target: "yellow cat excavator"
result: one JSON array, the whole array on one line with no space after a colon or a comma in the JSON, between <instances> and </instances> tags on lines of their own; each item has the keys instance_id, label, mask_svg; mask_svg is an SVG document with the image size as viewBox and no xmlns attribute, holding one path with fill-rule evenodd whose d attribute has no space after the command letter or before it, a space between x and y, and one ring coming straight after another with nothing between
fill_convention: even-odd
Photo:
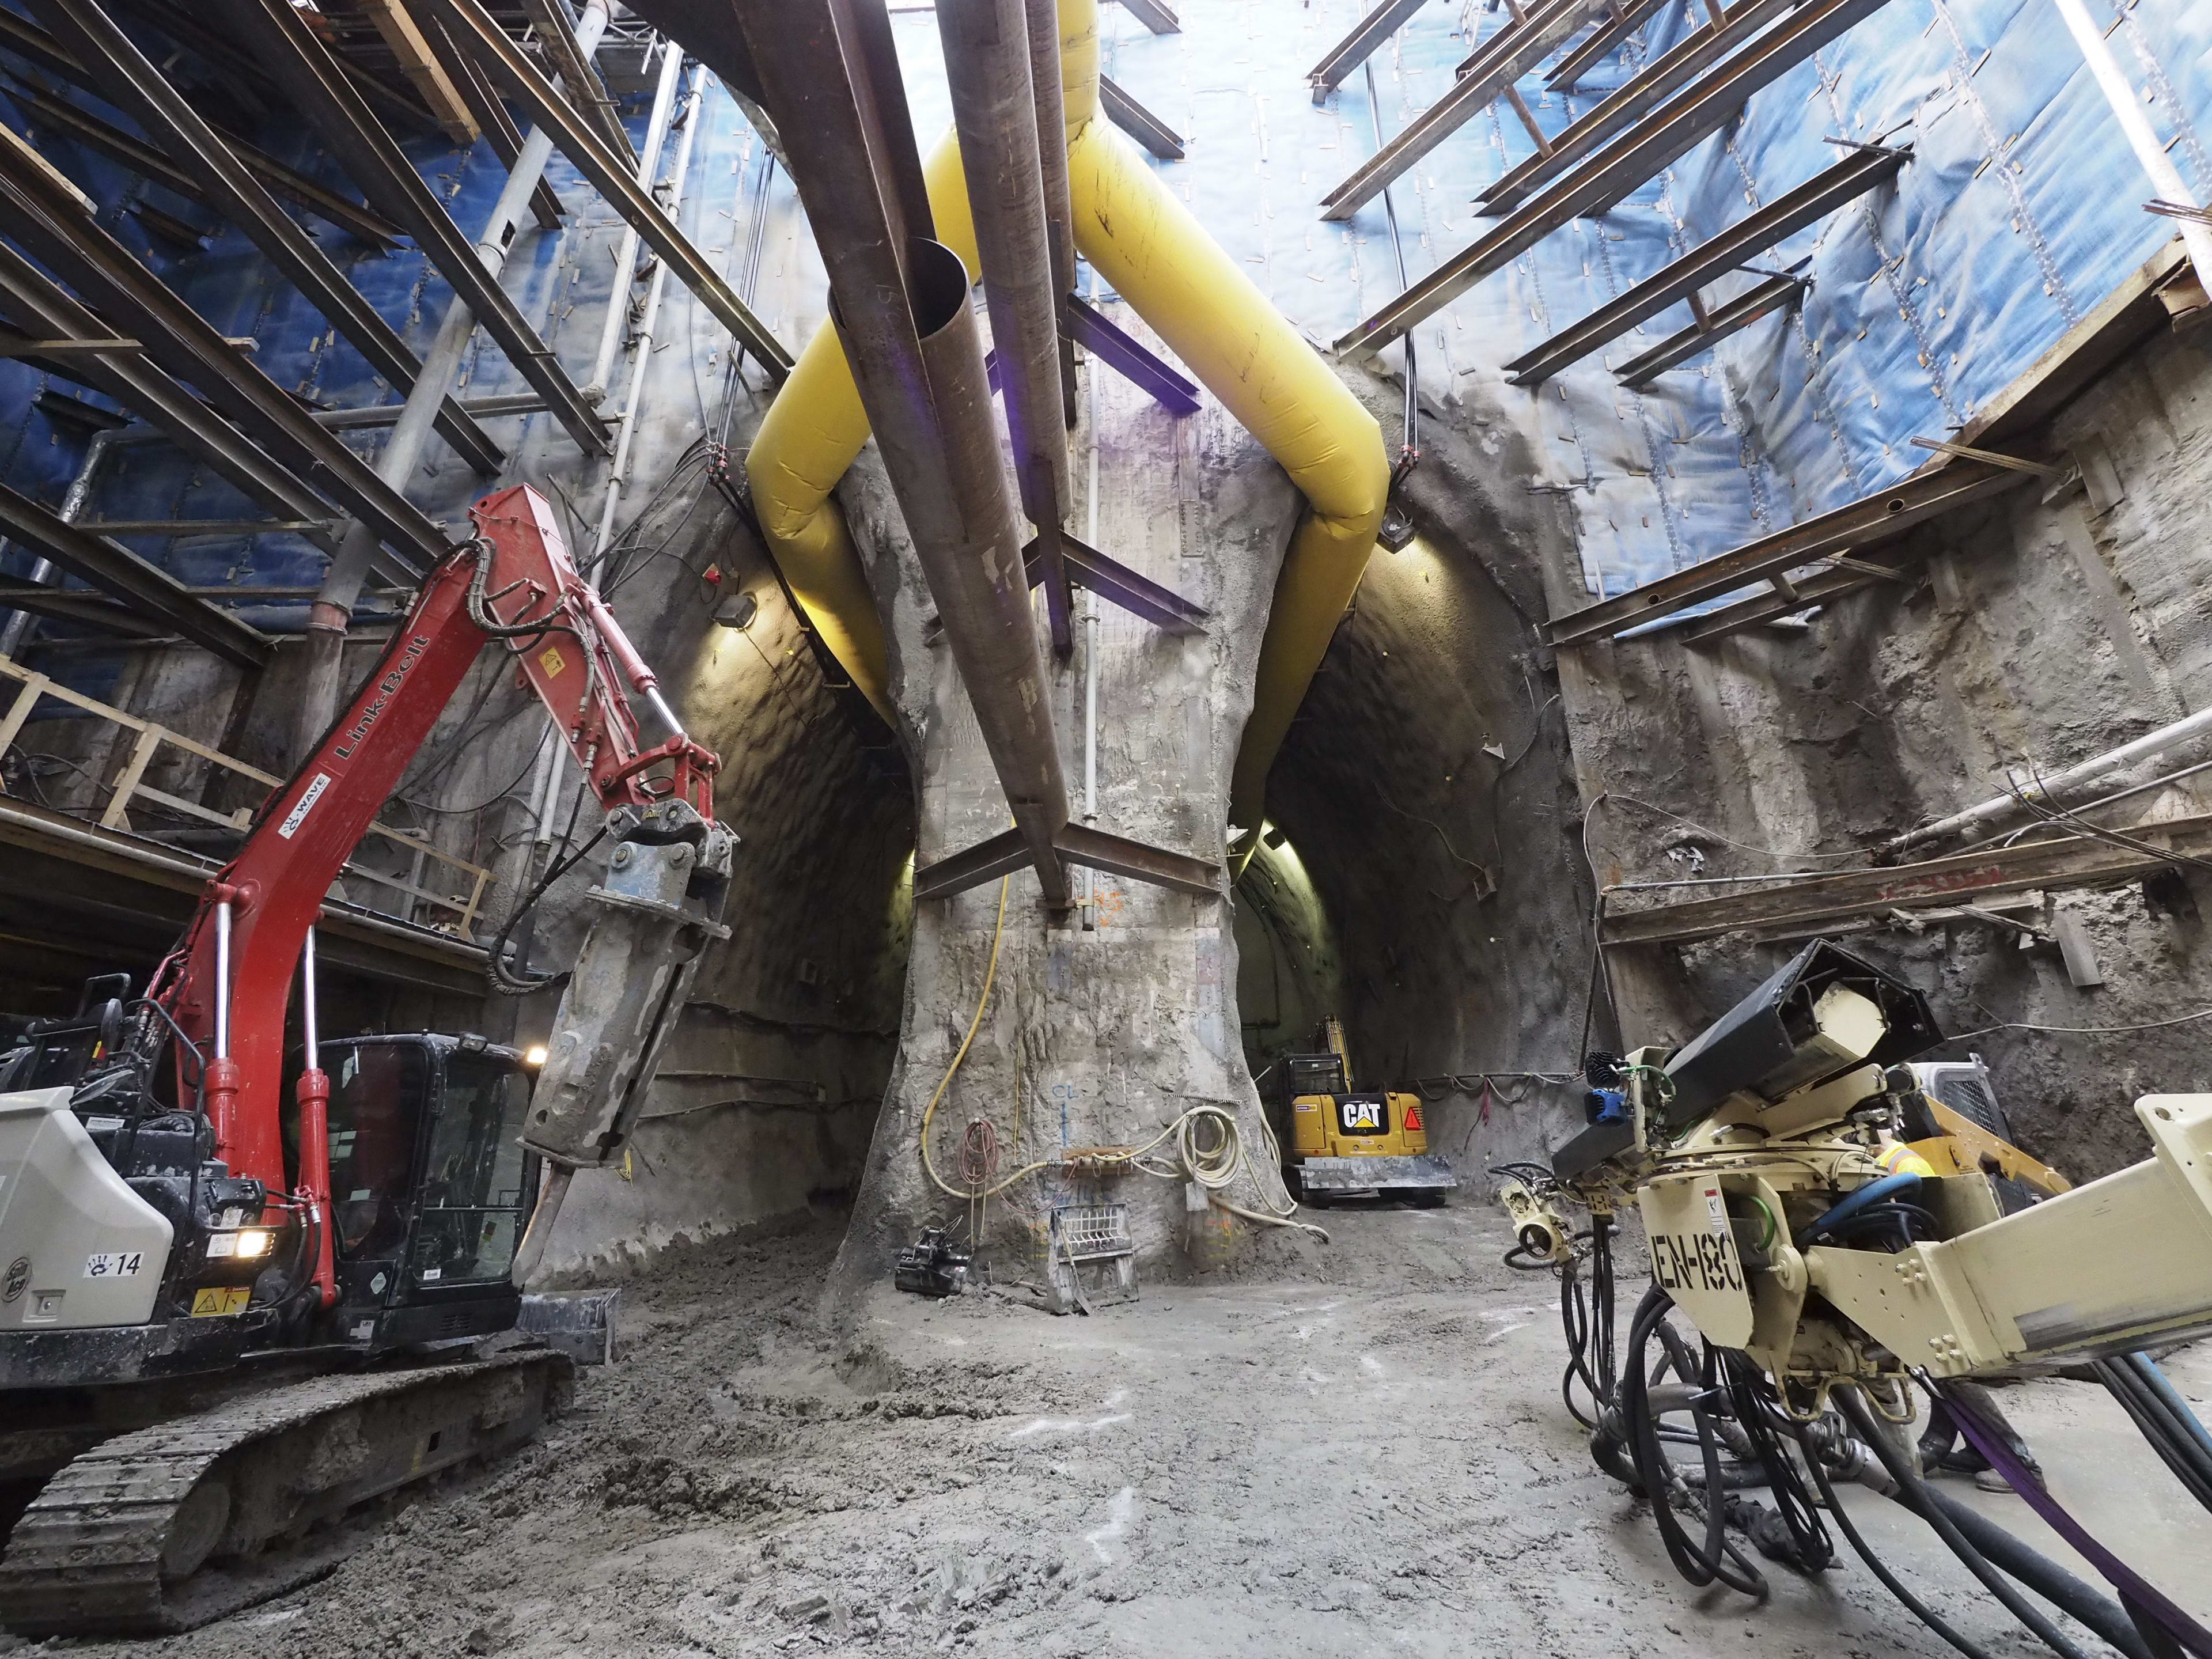
<instances>
[{"instance_id":1,"label":"yellow cat excavator","mask_svg":"<svg viewBox=\"0 0 2212 1659\"><path fill-rule=\"evenodd\" d=\"M1285 1053L1277 1062L1279 1107L1287 1119L1285 1179L1293 1196L1309 1205L1323 1206L1340 1197L1403 1197L1423 1207L1441 1206L1459 1183L1447 1160L1430 1152L1420 1100L1411 1093L1354 1091L1341 1021L1333 1014L1325 1018L1314 1039L1316 1051Z\"/></svg>"}]
</instances>

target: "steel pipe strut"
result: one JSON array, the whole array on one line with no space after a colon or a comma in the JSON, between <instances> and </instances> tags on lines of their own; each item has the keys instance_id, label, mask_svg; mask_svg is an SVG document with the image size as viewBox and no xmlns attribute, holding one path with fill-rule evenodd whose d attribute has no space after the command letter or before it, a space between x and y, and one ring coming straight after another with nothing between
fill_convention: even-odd
<instances>
[{"instance_id":1,"label":"steel pipe strut","mask_svg":"<svg viewBox=\"0 0 2212 1659\"><path fill-rule=\"evenodd\" d=\"M1073 649L1069 595L1059 540L1070 489L1051 245L1024 0L940 0L937 11L970 210L1002 379L1024 511L1036 529L1054 652L1065 658Z\"/></svg>"},{"instance_id":2,"label":"steel pipe strut","mask_svg":"<svg viewBox=\"0 0 2212 1659\"><path fill-rule=\"evenodd\" d=\"M1237 760L1229 816L1247 829L1259 825L1267 774L1367 561L1386 500L1389 471L1378 423L1099 112L1097 0L1060 0L1061 83L1069 138L1070 185L1078 248L1285 470L1311 507L1291 538L1261 651L1255 704ZM834 333L819 331L762 425L746 463L755 504L796 595L855 681L884 708L887 671L879 618L848 529L830 494L867 440L868 414ZM948 139L932 154L925 171L939 238L966 258L974 250L958 147Z\"/></svg>"}]
</instances>

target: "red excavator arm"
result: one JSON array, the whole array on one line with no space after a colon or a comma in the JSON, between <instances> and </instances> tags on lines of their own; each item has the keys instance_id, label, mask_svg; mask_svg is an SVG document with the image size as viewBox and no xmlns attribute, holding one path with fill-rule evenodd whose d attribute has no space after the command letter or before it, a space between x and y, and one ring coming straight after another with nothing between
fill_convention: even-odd
<instances>
[{"instance_id":1,"label":"red excavator arm","mask_svg":"<svg viewBox=\"0 0 2212 1659\"><path fill-rule=\"evenodd\" d=\"M489 638L501 641L553 715L604 810L681 800L711 823L714 756L686 737L660 698L654 675L570 561L550 505L532 489L519 485L488 496L471 510L479 533L434 568L375 670L313 753L264 805L239 855L211 881L179 945L149 988L205 1058L205 1094L217 1158L276 1193L285 1188L280 1115L286 1011L304 944L326 895ZM321 1108L328 1081L313 1069L301 1085L301 1199L325 1212L327 1164ZM644 698L672 734L655 747L643 746L631 695ZM330 1285L326 1240L319 1279Z\"/></svg>"}]
</instances>

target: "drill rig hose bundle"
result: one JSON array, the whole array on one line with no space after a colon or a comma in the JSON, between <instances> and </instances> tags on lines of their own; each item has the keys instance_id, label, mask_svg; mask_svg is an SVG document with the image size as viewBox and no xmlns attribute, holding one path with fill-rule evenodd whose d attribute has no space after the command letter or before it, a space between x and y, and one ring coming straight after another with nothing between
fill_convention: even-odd
<instances>
[{"instance_id":1,"label":"drill rig hose bundle","mask_svg":"<svg viewBox=\"0 0 2212 1659\"><path fill-rule=\"evenodd\" d=\"M2012 1146L1980 1060L1905 1064L1942 1040L1924 996L1828 941L1815 942L1689 1044L1591 1057L1587 1128L1543 1164L1501 1165L1501 1200L1516 1229L1508 1266L1556 1272L1569 1359L1561 1389L1601 1468L1648 1500L1671 1560L1689 1583L1760 1595L1765 1587L1736 1533L1769 1558L1814 1572L1833 1564L1824 1509L1875 1576L1940 1637L1973 1659L1984 1652L1882 1565L1835 1495L1838 1483L1864 1484L1912 1510L2000 1603L2063 1659L2084 1659L2085 1646L2026 1590L2131 1659L2212 1658L2212 1634L2072 1520L1981 1382L2089 1363L2186 1491L2212 1508L2212 1439L2142 1349L2212 1331L2212 1095L2145 1097L2135 1109L2156 1156L2080 1189ZM2099 1591L1923 1480L1917 1457L1944 1458L1955 1435L2089 1563L2118 1595ZM1632 1201L1643 1222L1652 1277L1615 1362L1613 1254L1620 1209ZM1924 1394L1935 1419L1917 1453L1898 1436ZM1586 1232L1565 1218L1571 1206L1589 1212Z\"/></svg>"}]
</instances>

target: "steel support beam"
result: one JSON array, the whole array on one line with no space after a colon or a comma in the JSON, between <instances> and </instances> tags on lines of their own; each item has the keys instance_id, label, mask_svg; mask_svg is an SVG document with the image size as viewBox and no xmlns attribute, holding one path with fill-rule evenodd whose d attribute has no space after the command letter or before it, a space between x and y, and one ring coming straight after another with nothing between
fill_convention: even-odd
<instances>
[{"instance_id":1,"label":"steel support beam","mask_svg":"<svg viewBox=\"0 0 2212 1659\"><path fill-rule=\"evenodd\" d=\"M1200 388L1080 297L1070 294L1063 307L1070 335L1079 344L1150 394L1173 416L1194 415L1200 407Z\"/></svg>"},{"instance_id":2,"label":"steel support beam","mask_svg":"<svg viewBox=\"0 0 2212 1659\"><path fill-rule=\"evenodd\" d=\"M51 134L76 142L180 196L219 213L220 210L199 180L159 150L76 105L21 85L6 88L4 93L25 112L27 122L45 126ZM399 246L402 233L396 225L234 138L222 135L243 164L273 191L371 246L389 249Z\"/></svg>"},{"instance_id":3,"label":"steel support beam","mask_svg":"<svg viewBox=\"0 0 2212 1659\"><path fill-rule=\"evenodd\" d=\"M614 209L666 261L671 270L767 369L777 385L787 378L794 361L661 208L638 185L629 167L579 117L563 97L489 16L479 0L427 0L426 9L434 13L457 46L477 55L501 85L528 109L562 151Z\"/></svg>"},{"instance_id":4,"label":"steel support beam","mask_svg":"<svg viewBox=\"0 0 2212 1659\"><path fill-rule=\"evenodd\" d=\"M11 489L0 484L0 527L10 539L196 644L238 665L256 669L264 664L272 647L270 640L227 611L194 596L176 580L112 539L73 525Z\"/></svg>"},{"instance_id":5,"label":"steel support beam","mask_svg":"<svg viewBox=\"0 0 2212 1659\"><path fill-rule=\"evenodd\" d=\"M1181 33L1179 19L1176 12L1163 0L1122 0L1123 6L1139 20L1151 33L1157 35Z\"/></svg>"},{"instance_id":6,"label":"steel support beam","mask_svg":"<svg viewBox=\"0 0 2212 1659\"><path fill-rule=\"evenodd\" d=\"M101 82L109 99L137 121L156 143L168 146L201 180L216 210L237 225L337 329L360 350L374 369L403 390L411 386L421 365L400 337L297 223L292 221L224 142L93 0L30 0L47 29ZM477 471L489 477L505 464L502 451L450 400L441 413L439 429Z\"/></svg>"},{"instance_id":7,"label":"steel support beam","mask_svg":"<svg viewBox=\"0 0 2212 1659\"><path fill-rule=\"evenodd\" d=\"M2159 851L2201 859L2212 852L2212 817L2193 817L2130 827L2127 836L2158 850L2146 853L2083 835L2039 839L1888 868L1797 878L1735 894L1608 911L1601 925L1601 939L1607 946L1688 941L1740 930L1778 931L1875 915L1956 905L1966 896L2112 884L2172 866Z\"/></svg>"},{"instance_id":8,"label":"steel support beam","mask_svg":"<svg viewBox=\"0 0 2212 1659\"><path fill-rule=\"evenodd\" d=\"M1329 94L1423 6L1426 0L1380 0L1342 40L1331 48L1308 74L1314 105L1322 105Z\"/></svg>"},{"instance_id":9,"label":"steel support beam","mask_svg":"<svg viewBox=\"0 0 2212 1659\"><path fill-rule=\"evenodd\" d=\"M1907 564L1887 567L1840 556L1814 574L1790 578L1788 593L1771 589L1737 603L1689 619L1675 637L1684 645L1708 644L1812 606L1829 605L1852 592L1887 581L1907 580Z\"/></svg>"},{"instance_id":10,"label":"steel support beam","mask_svg":"<svg viewBox=\"0 0 2212 1659\"><path fill-rule=\"evenodd\" d=\"M416 241L525 380L544 398L548 409L588 455L611 453L604 423L558 361L389 135L335 69L334 61L289 0L220 0L239 38L253 42L258 60L380 210L410 232Z\"/></svg>"},{"instance_id":11,"label":"steel support beam","mask_svg":"<svg viewBox=\"0 0 2212 1659\"><path fill-rule=\"evenodd\" d=\"M258 503L281 518L302 519L321 516L326 505L311 486L278 463L135 349L127 352L102 353L71 360L71 374L167 432L183 447ZM33 323L46 333L82 339L110 337L113 331L16 250L0 241L0 298L18 323Z\"/></svg>"},{"instance_id":12,"label":"steel support beam","mask_svg":"<svg viewBox=\"0 0 2212 1659\"><path fill-rule=\"evenodd\" d=\"M1584 73L1616 48L1667 0L1618 0L1611 8L1611 15L1568 55L1546 76L1546 86L1555 90L1572 90Z\"/></svg>"},{"instance_id":13,"label":"steel support beam","mask_svg":"<svg viewBox=\"0 0 2212 1659\"><path fill-rule=\"evenodd\" d=\"M569 103L632 172L638 163L635 150L613 100L607 94L595 67L577 47L572 24L563 18L564 0L526 0L527 14Z\"/></svg>"},{"instance_id":14,"label":"steel support beam","mask_svg":"<svg viewBox=\"0 0 2212 1659\"><path fill-rule=\"evenodd\" d=\"M1554 647L1571 646L1647 624L1751 583L1826 557L1876 546L1921 523L2036 480L2036 475L1966 462L1954 462L1908 477L1875 494L1552 622L1546 636Z\"/></svg>"},{"instance_id":15,"label":"steel support beam","mask_svg":"<svg viewBox=\"0 0 2212 1659\"><path fill-rule=\"evenodd\" d=\"M1641 391L1660 374L1708 350L1717 343L1774 312L1795 305L1810 283L1805 278L1784 275L1769 276L1740 295L1709 309L1703 321L1678 332L1614 371L1622 386Z\"/></svg>"},{"instance_id":16,"label":"steel support beam","mask_svg":"<svg viewBox=\"0 0 2212 1659\"><path fill-rule=\"evenodd\" d=\"M404 579L417 576L445 556L449 544L440 526L375 476L367 463L314 422L305 410L134 258L55 184L7 146L0 145L0 201L10 234L32 255L77 289L110 325L94 332L125 331L143 343L146 355L176 378L198 388L222 415L348 512L373 524L385 546L386 572ZM313 517L315 512L296 512L285 516Z\"/></svg>"},{"instance_id":17,"label":"steel support beam","mask_svg":"<svg viewBox=\"0 0 2212 1659\"><path fill-rule=\"evenodd\" d=\"M1204 635L1207 611L1073 537L1064 534L1060 542L1067 579L1170 634L1186 636ZM1035 540L1024 550L1024 563L1030 586L1036 587L1043 578L1043 568Z\"/></svg>"},{"instance_id":18,"label":"steel support beam","mask_svg":"<svg viewBox=\"0 0 2212 1659\"><path fill-rule=\"evenodd\" d=\"M1322 218L1334 221L1346 220L1490 103L1602 10L1603 0L1547 0L1535 9L1498 33L1476 52L1472 66L1454 86L1322 199Z\"/></svg>"},{"instance_id":19,"label":"steel support beam","mask_svg":"<svg viewBox=\"0 0 2212 1659\"><path fill-rule=\"evenodd\" d=\"M1223 890L1223 872L1218 865L1151 846L1071 820L1054 837L1055 849L1067 862L1200 896L1218 896ZM916 901L946 898L1019 869L1030 860L1020 830L1011 829L915 872L913 896Z\"/></svg>"},{"instance_id":20,"label":"steel support beam","mask_svg":"<svg viewBox=\"0 0 2212 1659\"><path fill-rule=\"evenodd\" d=\"M1109 120L1158 158L1164 161L1181 161L1185 155L1182 137L1102 72L1098 78L1102 109Z\"/></svg>"},{"instance_id":21,"label":"steel support beam","mask_svg":"<svg viewBox=\"0 0 2212 1659\"><path fill-rule=\"evenodd\" d=\"M1337 350L1357 356L1372 355L1571 220L1601 212L1731 120L1746 100L1878 9L1887 0L1806 0L1796 11L1641 125L1626 132L1498 223L1490 232L1338 339Z\"/></svg>"},{"instance_id":22,"label":"steel support beam","mask_svg":"<svg viewBox=\"0 0 2212 1659\"><path fill-rule=\"evenodd\" d=\"M1672 48L1646 65L1551 140L1550 150L1529 156L1480 191L1476 198L1492 216L1510 212L1536 189L1583 161L1631 124L1694 81L1698 75L1740 47L1792 8L1797 0L1736 0L1716 23L1708 20L1692 30Z\"/></svg>"},{"instance_id":23,"label":"steel support beam","mask_svg":"<svg viewBox=\"0 0 2212 1659\"><path fill-rule=\"evenodd\" d=\"M1893 179L1910 158L1910 149L1890 149L1868 146L1848 150L1844 159L1719 232L1685 255L1504 367L1514 385L1536 386L1675 303L1696 297L1698 290L1760 252Z\"/></svg>"},{"instance_id":24,"label":"steel support beam","mask_svg":"<svg viewBox=\"0 0 2212 1659\"><path fill-rule=\"evenodd\" d=\"M524 137L476 61L456 48L435 21L428 25L425 36L502 163L512 170L520 156ZM550 186L541 179L532 198L532 212L541 229L550 231L560 229L562 205Z\"/></svg>"}]
</instances>

